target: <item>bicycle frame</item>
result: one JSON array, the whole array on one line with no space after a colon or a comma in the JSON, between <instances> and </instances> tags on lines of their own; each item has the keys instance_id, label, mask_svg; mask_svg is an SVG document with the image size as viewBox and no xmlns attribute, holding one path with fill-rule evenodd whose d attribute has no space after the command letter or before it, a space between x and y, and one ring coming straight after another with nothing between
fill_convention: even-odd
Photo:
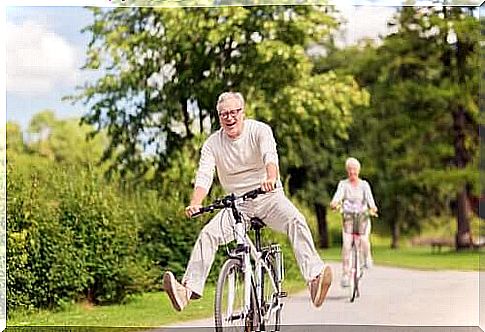
<instances>
[{"instance_id":1,"label":"bicycle frame","mask_svg":"<svg viewBox=\"0 0 485 332\"><path fill-rule=\"evenodd\" d=\"M360 296L359 285L359 281L362 276L362 271L360 261L362 252L361 243L361 236L365 233L365 229L366 225L362 230L361 225L364 221L361 220L361 218L365 218L369 214L366 212L344 212L343 215L345 224L345 216L350 216L352 223L352 228L350 233L352 236L351 249L350 258L352 259L352 263L350 267L351 274L350 276L351 288L350 301L353 302L356 296ZM344 228L348 225L344 224ZM343 232L347 231L345 228Z\"/></svg>"},{"instance_id":2,"label":"bicycle frame","mask_svg":"<svg viewBox=\"0 0 485 332\"><path fill-rule=\"evenodd\" d=\"M263 269L271 276L271 271L270 267L266 263L264 259L262 250L258 250L257 246L253 243L246 233L246 240L249 247L249 255L244 255L248 259L250 255L254 262L254 270L257 273L254 273L252 268L245 269L245 294L246 294L245 301L245 306L249 311L250 303L250 294L251 280L254 280L256 291L258 308L261 308L263 304L262 284L263 280ZM270 278L271 282L271 287L274 293L279 293L279 289L278 286L273 278ZM275 309L271 306L270 310L265 313L266 318L271 315L271 311ZM248 261L249 267L251 267L251 261L249 258ZM279 279L278 282L282 282ZM247 275L247 282L246 280Z\"/></svg>"},{"instance_id":3,"label":"bicycle frame","mask_svg":"<svg viewBox=\"0 0 485 332\"><path fill-rule=\"evenodd\" d=\"M355 246L356 250L357 249L359 256L361 253L361 249L362 251L361 244L361 238L362 234L359 231L359 225L356 226L356 223L359 223L359 220L355 221L354 218L356 219L360 218L361 213L356 213L352 216L353 220L353 225L351 234L352 236L351 248Z\"/></svg>"},{"instance_id":4,"label":"bicycle frame","mask_svg":"<svg viewBox=\"0 0 485 332\"><path fill-rule=\"evenodd\" d=\"M265 329L265 324L272 315L274 310L281 310L282 304L279 298L287 295L281 291L281 284L283 277L282 257L280 252L279 245L273 245L261 248L260 231L264 224L263 222L251 218L251 226L254 226L256 236L254 243L250 238L244 221L241 214L238 209L238 203L240 199L245 200L249 198L253 198L264 192L260 189L257 189L238 197L233 194L215 202L215 203L201 209L202 210L193 216L207 212L211 212L217 209L230 209L235 220L234 229L236 244L235 250L228 254L230 258L238 259L241 263L241 268L244 281L243 284L244 290L243 309L240 313L238 308L234 308L235 296L236 288L233 280L229 280L229 291L227 295L228 304L227 305L225 318L229 323L233 321L247 318L253 309L258 311L259 324ZM270 289L273 297L270 303L265 303L263 289ZM274 255L277 262L277 267L266 262L267 255ZM264 284L264 276L266 272L269 276L270 284ZM266 304L270 304L267 310L262 310ZM253 286L256 299L252 298ZM255 308L250 307L252 304L258 306ZM271 266L273 266L274 274L272 272ZM238 310L235 314L234 310Z\"/></svg>"},{"instance_id":5,"label":"bicycle frame","mask_svg":"<svg viewBox=\"0 0 485 332\"><path fill-rule=\"evenodd\" d=\"M248 250L239 250L239 253L235 255L230 255L230 257L238 258L243 262L244 284L244 292L245 296L244 301L244 309L242 314L246 317L251 309L251 287L253 287L253 280L256 293L256 297L258 309L261 309L263 305L262 282L263 284L263 271L271 275L271 269L265 261L264 252L260 246L259 239L256 240L256 244L251 240L247 232L244 229L244 240L237 244L242 245ZM271 287L273 293L278 294L280 291L276 282L281 283L281 280L276 281L270 277L271 285L267 285L264 287ZM269 309L261 319L266 320L277 307L271 306ZM232 316L232 313L227 313L228 317Z\"/></svg>"}]
</instances>

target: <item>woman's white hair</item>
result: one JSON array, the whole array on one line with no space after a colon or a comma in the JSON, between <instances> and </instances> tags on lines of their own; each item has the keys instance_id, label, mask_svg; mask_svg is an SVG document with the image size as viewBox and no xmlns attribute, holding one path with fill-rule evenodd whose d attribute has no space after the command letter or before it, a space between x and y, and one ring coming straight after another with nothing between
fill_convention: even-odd
<instances>
[{"instance_id":1,"label":"woman's white hair","mask_svg":"<svg viewBox=\"0 0 485 332\"><path fill-rule=\"evenodd\" d=\"M239 100L241 104L241 105L244 109L245 102L243 97L241 93L237 92L224 92L219 95L216 108L217 110L218 111L219 111L219 107L221 103L228 99L234 98Z\"/></svg>"},{"instance_id":2,"label":"woman's white hair","mask_svg":"<svg viewBox=\"0 0 485 332\"><path fill-rule=\"evenodd\" d=\"M347 158L345 164L346 169L353 166L360 170L361 166L360 162L355 158L351 157L349 158Z\"/></svg>"}]
</instances>

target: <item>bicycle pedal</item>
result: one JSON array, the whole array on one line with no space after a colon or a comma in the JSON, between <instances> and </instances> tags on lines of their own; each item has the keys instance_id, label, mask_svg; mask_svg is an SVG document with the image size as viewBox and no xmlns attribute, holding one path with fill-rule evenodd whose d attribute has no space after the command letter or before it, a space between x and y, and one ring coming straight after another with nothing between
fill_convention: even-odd
<instances>
[{"instance_id":1,"label":"bicycle pedal","mask_svg":"<svg viewBox=\"0 0 485 332\"><path fill-rule=\"evenodd\" d=\"M279 299L280 298L283 298L288 296L287 292L283 292L285 291L281 292L278 294Z\"/></svg>"}]
</instances>

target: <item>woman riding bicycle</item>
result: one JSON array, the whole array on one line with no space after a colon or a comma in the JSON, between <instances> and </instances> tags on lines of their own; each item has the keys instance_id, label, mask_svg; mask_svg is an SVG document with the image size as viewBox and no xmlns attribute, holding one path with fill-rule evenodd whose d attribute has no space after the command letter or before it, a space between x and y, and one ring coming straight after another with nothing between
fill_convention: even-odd
<instances>
[{"instance_id":1,"label":"woman riding bicycle","mask_svg":"<svg viewBox=\"0 0 485 332\"><path fill-rule=\"evenodd\" d=\"M331 284L332 274L330 267L324 264L316 251L310 230L304 217L284 194L279 177L278 158L275 141L270 127L262 122L251 120L245 120L244 99L240 93L226 92L218 97L217 108L221 129L212 134L203 145L192 198L185 212L189 217L200 210L202 202L211 187L215 169L223 189L228 193L240 194L260 187L267 193L243 204L238 208L246 215L260 218L267 226L278 231L287 233L294 250L297 262L304 278L309 284L311 299L315 306L321 306ZM201 231L192 251L182 283L177 282L172 272L165 272L163 279L164 287L175 309L181 311L188 303L189 299L202 296L205 282L214 259L218 246L234 240L233 226L234 222L229 213L220 211Z\"/></svg>"},{"instance_id":2,"label":"woman riding bicycle","mask_svg":"<svg viewBox=\"0 0 485 332\"><path fill-rule=\"evenodd\" d=\"M349 287L350 263L350 252L352 240L352 234L348 230L352 226L352 221L345 217L347 213L357 212L361 213L369 210L370 214L376 214L377 210L372 193L371 188L368 182L359 178L359 174L361 166L359 161L354 158L347 158L345 165L348 177L344 180L339 181L337 189L331 201L330 206L333 210L340 206L344 214L342 233L343 244L342 249L342 272L341 287ZM368 216L364 221L365 232L361 238L361 247L364 257L365 267L370 268L373 262L371 252L369 237L371 226Z\"/></svg>"}]
</instances>

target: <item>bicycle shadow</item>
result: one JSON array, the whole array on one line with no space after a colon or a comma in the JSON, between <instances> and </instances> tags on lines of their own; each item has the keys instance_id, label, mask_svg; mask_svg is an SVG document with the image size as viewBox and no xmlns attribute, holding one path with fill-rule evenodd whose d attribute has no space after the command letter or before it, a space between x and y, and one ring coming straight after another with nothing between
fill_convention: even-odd
<instances>
[{"instance_id":1,"label":"bicycle shadow","mask_svg":"<svg viewBox=\"0 0 485 332\"><path fill-rule=\"evenodd\" d=\"M344 295L328 295L327 297L326 295L325 301L336 301L347 300L348 298L348 296Z\"/></svg>"}]
</instances>

